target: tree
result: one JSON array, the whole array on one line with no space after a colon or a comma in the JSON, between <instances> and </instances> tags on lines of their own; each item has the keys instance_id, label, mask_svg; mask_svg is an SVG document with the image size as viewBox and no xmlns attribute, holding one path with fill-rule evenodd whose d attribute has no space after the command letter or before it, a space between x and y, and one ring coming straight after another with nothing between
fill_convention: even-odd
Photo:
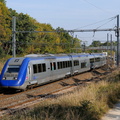
<instances>
[{"instance_id":1,"label":"tree","mask_svg":"<svg viewBox=\"0 0 120 120\"><path fill-rule=\"evenodd\" d=\"M21 54L40 53L67 53L71 52L71 48L75 47L76 48L80 46L80 44L78 44L79 40L75 38L74 38L62 28L58 27L56 30L59 32L47 33L42 32L38 33L16 33L16 52L17 54ZM28 15L29 14L18 13L14 10L10 9L8 11L8 9L4 3L6 1L4 0L1 2L0 3L0 48L0 52L5 54L7 53L11 54L12 52L11 46L12 42L12 17L15 16L16 16L16 31L55 31L55 29L49 24L44 24L40 23L33 18Z\"/></svg>"},{"instance_id":2,"label":"tree","mask_svg":"<svg viewBox=\"0 0 120 120\"><path fill-rule=\"evenodd\" d=\"M0 0L0 2L4 3L5 5L6 3L6 1L4 0Z\"/></svg>"},{"instance_id":3,"label":"tree","mask_svg":"<svg viewBox=\"0 0 120 120\"><path fill-rule=\"evenodd\" d=\"M101 46L101 42L99 41L93 41L91 45L89 46L93 47L97 47Z\"/></svg>"},{"instance_id":4,"label":"tree","mask_svg":"<svg viewBox=\"0 0 120 120\"><path fill-rule=\"evenodd\" d=\"M16 30L19 31L32 31L36 30L37 27L34 22L36 21L31 17L29 15L21 13L19 15L15 10L9 9L10 13L11 20L13 16L16 16ZM33 33L17 33L16 35L16 39L17 45L16 50L17 54L20 54L26 52L30 45L32 41L36 39L35 34ZM12 22L11 24L11 30L12 28Z\"/></svg>"},{"instance_id":5,"label":"tree","mask_svg":"<svg viewBox=\"0 0 120 120\"><path fill-rule=\"evenodd\" d=\"M9 11L5 4L1 2L0 3L0 40L1 50L4 50L6 55L7 53L8 55L10 48L10 44L6 43L11 39L11 33L10 24L10 20L11 20L9 15L10 15Z\"/></svg>"}]
</instances>

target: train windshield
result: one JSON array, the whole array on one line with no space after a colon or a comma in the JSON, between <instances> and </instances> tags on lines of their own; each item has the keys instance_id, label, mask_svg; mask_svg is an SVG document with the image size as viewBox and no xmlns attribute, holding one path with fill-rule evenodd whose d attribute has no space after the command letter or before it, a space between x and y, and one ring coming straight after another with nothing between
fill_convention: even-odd
<instances>
[{"instance_id":1,"label":"train windshield","mask_svg":"<svg viewBox=\"0 0 120 120\"><path fill-rule=\"evenodd\" d=\"M7 69L7 71L5 72L10 73L18 73L20 69L20 66L16 65L10 65Z\"/></svg>"}]
</instances>

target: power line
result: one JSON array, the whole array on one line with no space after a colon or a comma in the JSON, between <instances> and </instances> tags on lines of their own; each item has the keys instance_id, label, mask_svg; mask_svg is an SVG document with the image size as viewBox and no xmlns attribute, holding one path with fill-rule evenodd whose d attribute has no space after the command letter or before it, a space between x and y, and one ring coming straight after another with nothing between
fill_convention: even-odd
<instances>
[{"instance_id":1,"label":"power line","mask_svg":"<svg viewBox=\"0 0 120 120\"><path fill-rule=\"evenodd\" d=\"M110 12L108 12L108 11L101 8L88 1L86 0L82 0L84 1L98 9L104 12L106 12L110 14Z\"/></svg>"},{"instance_id":2,"label":"power line","mask_svg":"<svg viewBox=\"0 0 120 120\"><path fill-rule=\"evenodd\" d=\"M93 23L80 27L81 28L89 27L90 26L100 23L104 21L108 21L107 20L111 21L115 19L116 19L117 16L113 16L115 17L108 18L97 22ZM79 29L78 27L77 29ZM74 30L76 30L75 28Z\"/></svg>"},{"instance_id":3,"label":"power line","mask_svg":"<svg viewBox=\"0 0 120 120\"><path fill-rule=\"evenodd\" d=\"M112 18L107 22L96 28L97 29L105 25L115 19L117 17L114 17Z\"/></svg>"}]
</instances>

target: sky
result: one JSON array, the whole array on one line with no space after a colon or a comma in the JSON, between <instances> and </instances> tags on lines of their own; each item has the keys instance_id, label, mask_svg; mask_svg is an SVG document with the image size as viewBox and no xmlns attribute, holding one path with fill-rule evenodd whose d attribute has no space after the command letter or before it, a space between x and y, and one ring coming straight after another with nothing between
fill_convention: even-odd
<instances>
[{"instance_id":1,"label":"sky","mask_svg":"<svg viewBox=\"0 0 120 120\"><path fill-rule=\"evenodd\" d=\"M46 23L51 24L52 27L56 29L58 27L64 28L66 30L74 30L89 29L93 29L100 28L98 29L110 28L114 28L116 25L117 24L116 19L111 20L111 18L115 17L116 15L120 14L120 0L58 0L60 1L56 0L6 0L6 4L8 8L12 8L12 9L17 11L18 13L22 13L27 14L34 18L39 22L42 23ZM78 33L74 33L73 36L74 37L76 36L84 42L86 42L86 46L87 45L91 44L92 41L99 40L102 42L105 42L107 37L107 33L108 33L110 37L110 34L112 34L114 42L116 39L115 34L114 32L86 32L80 32Z\"/></svg>"}]
</instances>

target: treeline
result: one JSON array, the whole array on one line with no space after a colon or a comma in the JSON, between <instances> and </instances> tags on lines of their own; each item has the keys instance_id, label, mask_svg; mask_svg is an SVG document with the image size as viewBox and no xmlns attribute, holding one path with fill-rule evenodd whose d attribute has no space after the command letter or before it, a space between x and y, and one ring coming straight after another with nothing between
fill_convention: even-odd
<instances>
[{"instance_id":1,"label":"treeline","mask_svg":"<svg viewBox=\"0 0 120 120\"><path fill-rule=\"evenodd\" d=\"M103 43L101 41L97 40L98 41L93 41L90 46L90 47L94 47L105 46L111 46L112 45L117 46L117 41L112 41L112 44L111 41L108 41L107 43L107 41Z\"/></svg>"},{"instance_id":2,"label":"treeline","mask_svg":"<svg viewBox=\"0 0 120 120\"><path fill-rule=\"evenodd\" d=\"M29 14L18 13L14 10L10 8L9 10L6 6L6 1L4 0L0 0L0 53L1 55L5 54L10 55L12 54L12 17L15 16L16 16L17 20L16 21L16 31L53 31L57 30L59 32L49 33L17 33L16 36L16 53L19 55L35 53L66 53L73 52L75 47L80 47L80 43L79 39L72 37L69 33L65 32L61 32L59 31L64 31L64 29L59 27L56 29L55 29L49 24L44 24L40 23L36 20L28 15Z\"/></svg>"}]
</instances>

